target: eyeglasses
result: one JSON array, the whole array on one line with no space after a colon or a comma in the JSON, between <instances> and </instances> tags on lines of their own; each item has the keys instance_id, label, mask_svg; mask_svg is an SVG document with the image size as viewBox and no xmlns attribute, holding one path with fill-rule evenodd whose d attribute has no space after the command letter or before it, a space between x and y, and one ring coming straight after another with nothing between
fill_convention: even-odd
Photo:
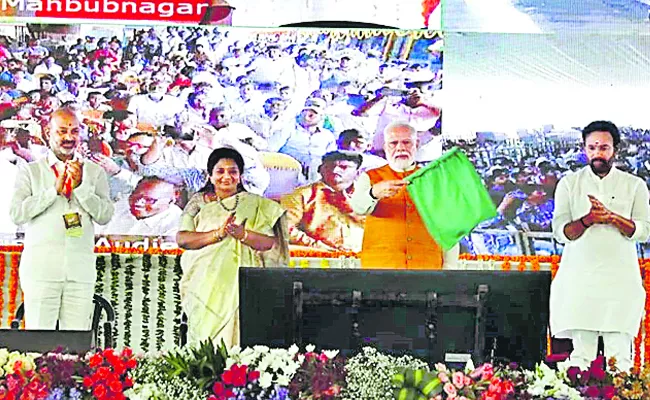
<instances>
[{"instance_id":1,"label":"eyeglasses","mask_svg":"<svg viewBox=\"0 0 650 400\"><path fill-rule=\"evenodd\" d=\"M153 205L160 201L161 199L149 197L147 196L140 196L136 198L132 198L133 203L137 204L142 202L147 205Z\"/></svg>"}]
</instances>

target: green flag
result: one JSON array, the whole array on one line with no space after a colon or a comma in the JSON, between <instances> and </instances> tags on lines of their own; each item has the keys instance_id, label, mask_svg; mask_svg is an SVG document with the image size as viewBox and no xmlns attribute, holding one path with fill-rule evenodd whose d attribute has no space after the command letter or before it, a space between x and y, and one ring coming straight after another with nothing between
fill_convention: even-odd
<instances>
[{"instance_id":1,"label":"green flag","mask_svg":"<svg viewBox=\"0 0 650 400\"><path fill-rule=\"evenodd\" d=\"M408 182L407 190L429 232L434 239L445 251L450 249L466 236L480 223L497 215L496 208L473 165L464 153L459 148L455 147L438 159L404 179Z\"/></svg>"}]
</instances>

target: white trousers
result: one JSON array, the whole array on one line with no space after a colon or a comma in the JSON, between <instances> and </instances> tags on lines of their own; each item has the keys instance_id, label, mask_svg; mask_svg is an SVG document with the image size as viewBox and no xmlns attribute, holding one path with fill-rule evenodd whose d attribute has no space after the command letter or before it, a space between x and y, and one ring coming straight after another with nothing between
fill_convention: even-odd
<instances>
[{"instance_id":1,"label":"white trousers","mask_svg":"<svg viewBox=\"0 0 650 400\"><path fill-rule=\"evenodd\" d=\"M629 334L620 332L602 332L582 330L572 330L571 335L574 349L569 359L563 363L566 368L576 366L584 370L588 369L592 361L596 358L598 349L598 340L599 336L603 336L604 348L604 356L608 360L612 357L616 359L618 368L622 371L628 372L633 367L632 354L632 345L633 339Z\"/></svg>"},{"instance_id":2,"label":"white trousers","mask_svg":"<svg viewBox=\"0 0 650 400\"><path fill-rule=\"evenodd\" d=\"M21 288L24 294L25 318L25 327L29 330L35 329L42 330L54 330L58 321L60 330L91 330L91 320L94 308L93 300L94 290L94 284L75 282L43 282L27 280L21 282Z\"/></svg>"}]
</instances>

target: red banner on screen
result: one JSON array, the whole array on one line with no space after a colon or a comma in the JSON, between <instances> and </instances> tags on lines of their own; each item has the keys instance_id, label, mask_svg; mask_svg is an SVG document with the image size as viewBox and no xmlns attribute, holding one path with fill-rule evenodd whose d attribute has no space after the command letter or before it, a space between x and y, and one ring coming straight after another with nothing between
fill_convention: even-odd
<instances>
[{"instance_id":1,"label":"red banner on screen","mask_svg":"<svg viewBox=\"0 0 650 400\"><path fill-rule=\"evenodd\" d=\"M152 21L182 23L200 23L206 16L214 22L215 17L220 20L227 19L233 9L224 2L220 2L212 7L212 1L197 0L175 1L116 0L0 0L0 13L4 16L45 18L68 19L139 21Z\"/></svg>"}]
</instances>

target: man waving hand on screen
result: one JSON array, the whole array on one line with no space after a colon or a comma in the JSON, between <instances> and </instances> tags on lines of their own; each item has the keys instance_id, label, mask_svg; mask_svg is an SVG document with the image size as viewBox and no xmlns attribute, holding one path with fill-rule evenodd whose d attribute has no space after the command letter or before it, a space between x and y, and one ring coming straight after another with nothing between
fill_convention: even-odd
<instances>
[{"instance_id":1,"label":"man waving hand on screen","mask_svg":"<svg viewBox=\"0 0 650 400\"><path fill-rule=\"evenodd\" d=\"M427 229L407 191L405 178L419 169L414 160L418 145L418 132L407 123L396 122L387 126L384 132L384 148L388 165L362 173L355 184L354 192L351 198L351 205L354 212L360 215L367 215L364 230L361 256L362 268L385 269L440 269L451 266L458 259L458 245L446 252L432 239Z\"/></svg>"},{"instance_id":2,"label":"man waving hand on screen","mask_svg":"<svg viewBox=\"0 0 650 400\"><path fill-rule=\"evenodd\" d=\"M574 349L566 365L586 369L597 356L598 337L603 336L605 357L616 358L620 369L626 371L632 367L632 340L638 331L644 308L645 292L642 284L635 242L645 242L650 235L650 214L648 189L644 180L613 167L616 151L620 142L620 135L616 125L606 121L595 121L583 129L583 138L589 165L563 178L557 185L553 223L554 236L562 243L566 243L557 275L552 284L550 300L551 332L557 338L572 338Z\"/></svg>"}]
</instances>

